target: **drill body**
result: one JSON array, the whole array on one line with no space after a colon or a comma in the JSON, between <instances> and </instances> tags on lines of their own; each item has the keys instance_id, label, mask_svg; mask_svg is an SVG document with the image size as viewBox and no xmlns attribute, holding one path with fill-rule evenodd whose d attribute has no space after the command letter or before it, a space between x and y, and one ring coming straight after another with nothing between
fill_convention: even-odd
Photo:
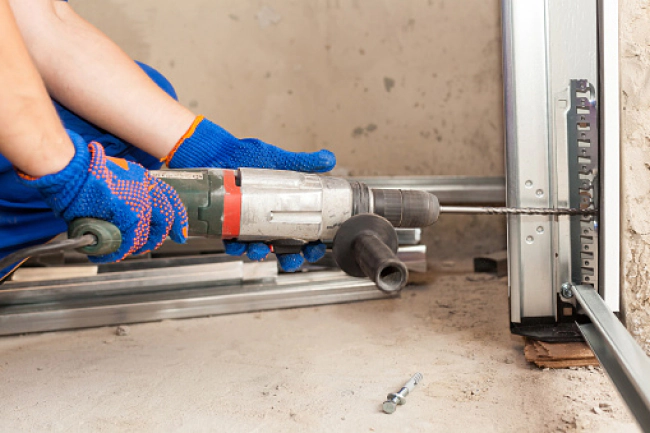
<instances>
[{"instance_id":1,"label":"drill body","mask_svg":"<svg viewBox=\"0 0 650 433\"><path fill-rule=\"evenodd\" d=\"M262 242L267 243L277 254L298 253L305 243L313 241L332 241L332 253L338 265L349 275L360 277L369 276L382 291L393 292L405 287L408 277L407 267L396 255L398 244L397 235L393 227L423 227L433 224L438 218L440 209L437 197L424 191L389 189L372 189L359 182L307 173L260 169L242 168L237 170L207 169L152 171L151 174L169 184L176 190L188 212L190 236ZM69 224L69 238L80 238L89 234L97 241L79 250L90 255L108 254L118 249L121 241L120 232L114 225L97 219L81 218Z\"/></svg>"},{"instance_id":2,"label":"drill body","mask_svg":"<svg viewBox=\"0 0 650 433\"><path fill-rule=\"evenodd\" d=\"M320 240L332 240L340 226L355 214L372 213L385 217L394 227L421 227L433 224L439 216L439 205L436 197L425 192L406 190L372 189L361 183L340 178L306 173L260 169L242 168L237 170L205 169L153 171L152 175L171 185L178 193L188 212L190 236L212 237L267 242L294 240L306 242Z\"/></svg>"}]
</instances>

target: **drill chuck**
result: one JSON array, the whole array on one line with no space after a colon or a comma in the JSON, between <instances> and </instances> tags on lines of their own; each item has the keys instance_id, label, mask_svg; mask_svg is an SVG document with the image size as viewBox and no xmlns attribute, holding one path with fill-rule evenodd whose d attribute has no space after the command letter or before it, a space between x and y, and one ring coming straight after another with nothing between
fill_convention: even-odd
<instances>
[{"instance_id":1,"label":"drill chuck","mask_svg":"<svg viewBox=\"0 0 650 433\"><path fill-rule=\"evenodd\" d=\"M437 197L432 194L423 191L411 190L389 189L372 189L373 204L373 208L371 212L387 219L394 227L415 228L428 226L433 224L437 221L440 211L440 207Z\"/></svg>"}]
</instances>

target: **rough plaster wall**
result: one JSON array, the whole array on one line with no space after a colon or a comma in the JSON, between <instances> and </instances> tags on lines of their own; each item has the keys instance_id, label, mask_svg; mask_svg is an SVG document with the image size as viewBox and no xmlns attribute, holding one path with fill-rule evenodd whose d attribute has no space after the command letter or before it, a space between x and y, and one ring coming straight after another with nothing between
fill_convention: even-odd
<instances>
[{"instance_id":1,"label":"rough plaster wall","mask_svg":"<svg viewBox=\"0 0 650 433\"><path fill-rule=\"evenodd\" d=\"M454 0L404 1L388 0L278 0L274 1L210 0L173 1L147 0L105 0L101 2L72 1L73 7L118 42L133 57L157 67L173 81L183 103L217 121L240 136L258 136L293 150L313 150L330 147L339 157L339 164L355 174L458 174L499 175L503 173L499 1Z\"/></svg>"},{"instance_id":2,"label":"rough plaster wall","mask_svg":"<svg viewBox=\"0 0 650 433\"><path fill-rule=\"evenodd\" d=\"M650 355L650 248L650 0L622 0L620 4L621 10L621 34L622 118L623 160L622 164L623 182L623 225L624 301L625 314L627 326Z\"/></svg>"},{"instance_id":3,"label":"rough plaster wall","mask_svg":"<svg viewBox=\"0 0 650 433\"><path fill-rule=\"evenodd\" d=\"M182 2L167 0L105 0L101 2L70 1L75 10L106 33L133 57L156 67L173 81L183 104L219 123L238 136L254 136L296 152L329 148L337 154L339 175L456 175L503 176L501 49L499 0L347 0L190 0ZM444 219L439 227L425 236L435 255L458 255L495 250L505 246L505 220L494 217L469 217L456 220Z\"/></svg>"}]
</instances>

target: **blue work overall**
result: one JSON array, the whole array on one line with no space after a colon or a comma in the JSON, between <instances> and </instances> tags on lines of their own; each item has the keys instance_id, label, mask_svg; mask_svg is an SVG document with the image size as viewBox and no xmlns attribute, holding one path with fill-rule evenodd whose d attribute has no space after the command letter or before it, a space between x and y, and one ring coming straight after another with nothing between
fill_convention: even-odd
<instances>
[{"instance_id":1,"label":"blue work overall","mask_svg":"<svg viewBox=\"0 0 650 433\"><path fill-rule=\"evenodd\" d=\"M64 220L55 216L37 190L24 185L20 182L11 164L4 156L0 155L0 259L21 248L45 243L68 229ZM73 131L80 135L87 141L96 141L102 144L109 156L122 158L139 163L149 169L159 169L162 164L158 159L83 119L57 102L53 101L56 109L65 128ZM176 93L170 82L159 72L147 65L138 63L151 79L163 90L176 99ZM4 279L20 262L0 270L0 280Z\"/></svg>"}]
</instances>

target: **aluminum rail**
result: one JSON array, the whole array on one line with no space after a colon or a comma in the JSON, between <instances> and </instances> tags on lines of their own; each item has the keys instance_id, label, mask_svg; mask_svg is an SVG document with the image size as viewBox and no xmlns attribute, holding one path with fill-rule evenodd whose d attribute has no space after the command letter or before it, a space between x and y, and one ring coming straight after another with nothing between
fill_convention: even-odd
<instances>
[{"instance_id":1,"label":"aluminum rail","mask_svg":"<svg viewBox=\"0 0 650 433\"><path fill-rule=\"evenodd\" d=\"M638 345L630 334L608 307L598 293L590 286L575 286L571 288L577 301L591 320L591 324L579 324L580 330L621 395L636 418L643 431L650 432L650 360Z\"/></svg>"},{"instance_id":2,"label":"aluminum rail","mask_svg":"<svg viewBox=\"0 0 650 433\"><path fill-rule=\"evenodd\" d=\"M240 261L233 262L205 264L175 267L164 269L152 269L105 273L92 276L67 278L62 280L51 280L32 282L9 282L3 285L0 291L0 307L5 307L9 305L59 302L76 299L88 299L129 294L143 294L152 292L171 291L201 287L238 283L243 280L243 269L244 264ZM272 266L275 275L275 263L271 262L267 265Z\"/></svg>"},{"instance_id":3,"label":"aluminum rail","mask_svg":"<svg viewBox=\"0 0 650 433\"><path fill-rule=\"evenodd\" d=\"M41 304L83 300L89 301L124 295L144 294L160 292L179 293L191 289L214 288L220 286L229 286L262 280L272 285L277 276L277 266L275 261L244 263L238 258L234 260L220 254L208 256L211 260L226 260L220 263L201 263L204 257L188 258L180 258L176 260L181 266L147 269L136 269L117 272L100 273L92 276L74 277L57 280L27 281L8 282L0 287L0 317L8 306L26 304ZM412 272L426 272L426 245L413 245L400 247L397 254ZM308 278L300 281L329 281L334 273L330 272L310 273ZM331 253L327 253L325 258L314 267L337 267ZM288 275L282 275L282 281L291 281ZM242 290L249 290L245 284L240 286ZM168 264L175 261L164 260Z\"/></svg>"},{"instance_id":4,"label":"aluminum rail","mask_svg":"<svg viewBox=\"0 0 650 433\"><path fill-rule=\"evenodd\" d=\"M436 195L441 204L474 204L479 205L483 204L504 205L506 196L505 181L503 177L442 176L441 176L391 176L387 177L351 177L347 179L362 182L372 188L399 189L416 189L426 191Z\"/></svg>"},{"instance_id":5,"label":"aluminum rail","mask_svg":"<svg viewBox=\"0 0 650 433\"><path fill-rule=\"evenodd\" d=\"M167 266L162 268L144 269L123 262L124 271L108 272L89 277L68 278L60 280L12 282L5 283L0 291L0 335L8 335L114 325L247 312L271 309L290 308L396 297L382 292L369 279L349 277L340 271L313 272L278 275L275 261L260 263L245 263L218 255L206 257L201 256L162 260ZM426 271L426 245L400 247L398 255L412 271ZM223 259L227 262L206 264L206 258L212 261Z\"/></svg>"},{"instance_id":6,"label":"aluminum rail","mask_svg":"<svg viewBox=\"0 0 650 433\"><path fill-rule=\"evenodd\" d=\"M3 306L0 316L0 335L7 335L62 330L197 317L285 308L301 307L377 299L389 299L397 295L382 293L369 279L348 277L341 272L320 272L309 274L279 275L275 283L245 283L186 290L153 292L88 299L67 300L59 302Z\"/></svg>"}]
</instances>

